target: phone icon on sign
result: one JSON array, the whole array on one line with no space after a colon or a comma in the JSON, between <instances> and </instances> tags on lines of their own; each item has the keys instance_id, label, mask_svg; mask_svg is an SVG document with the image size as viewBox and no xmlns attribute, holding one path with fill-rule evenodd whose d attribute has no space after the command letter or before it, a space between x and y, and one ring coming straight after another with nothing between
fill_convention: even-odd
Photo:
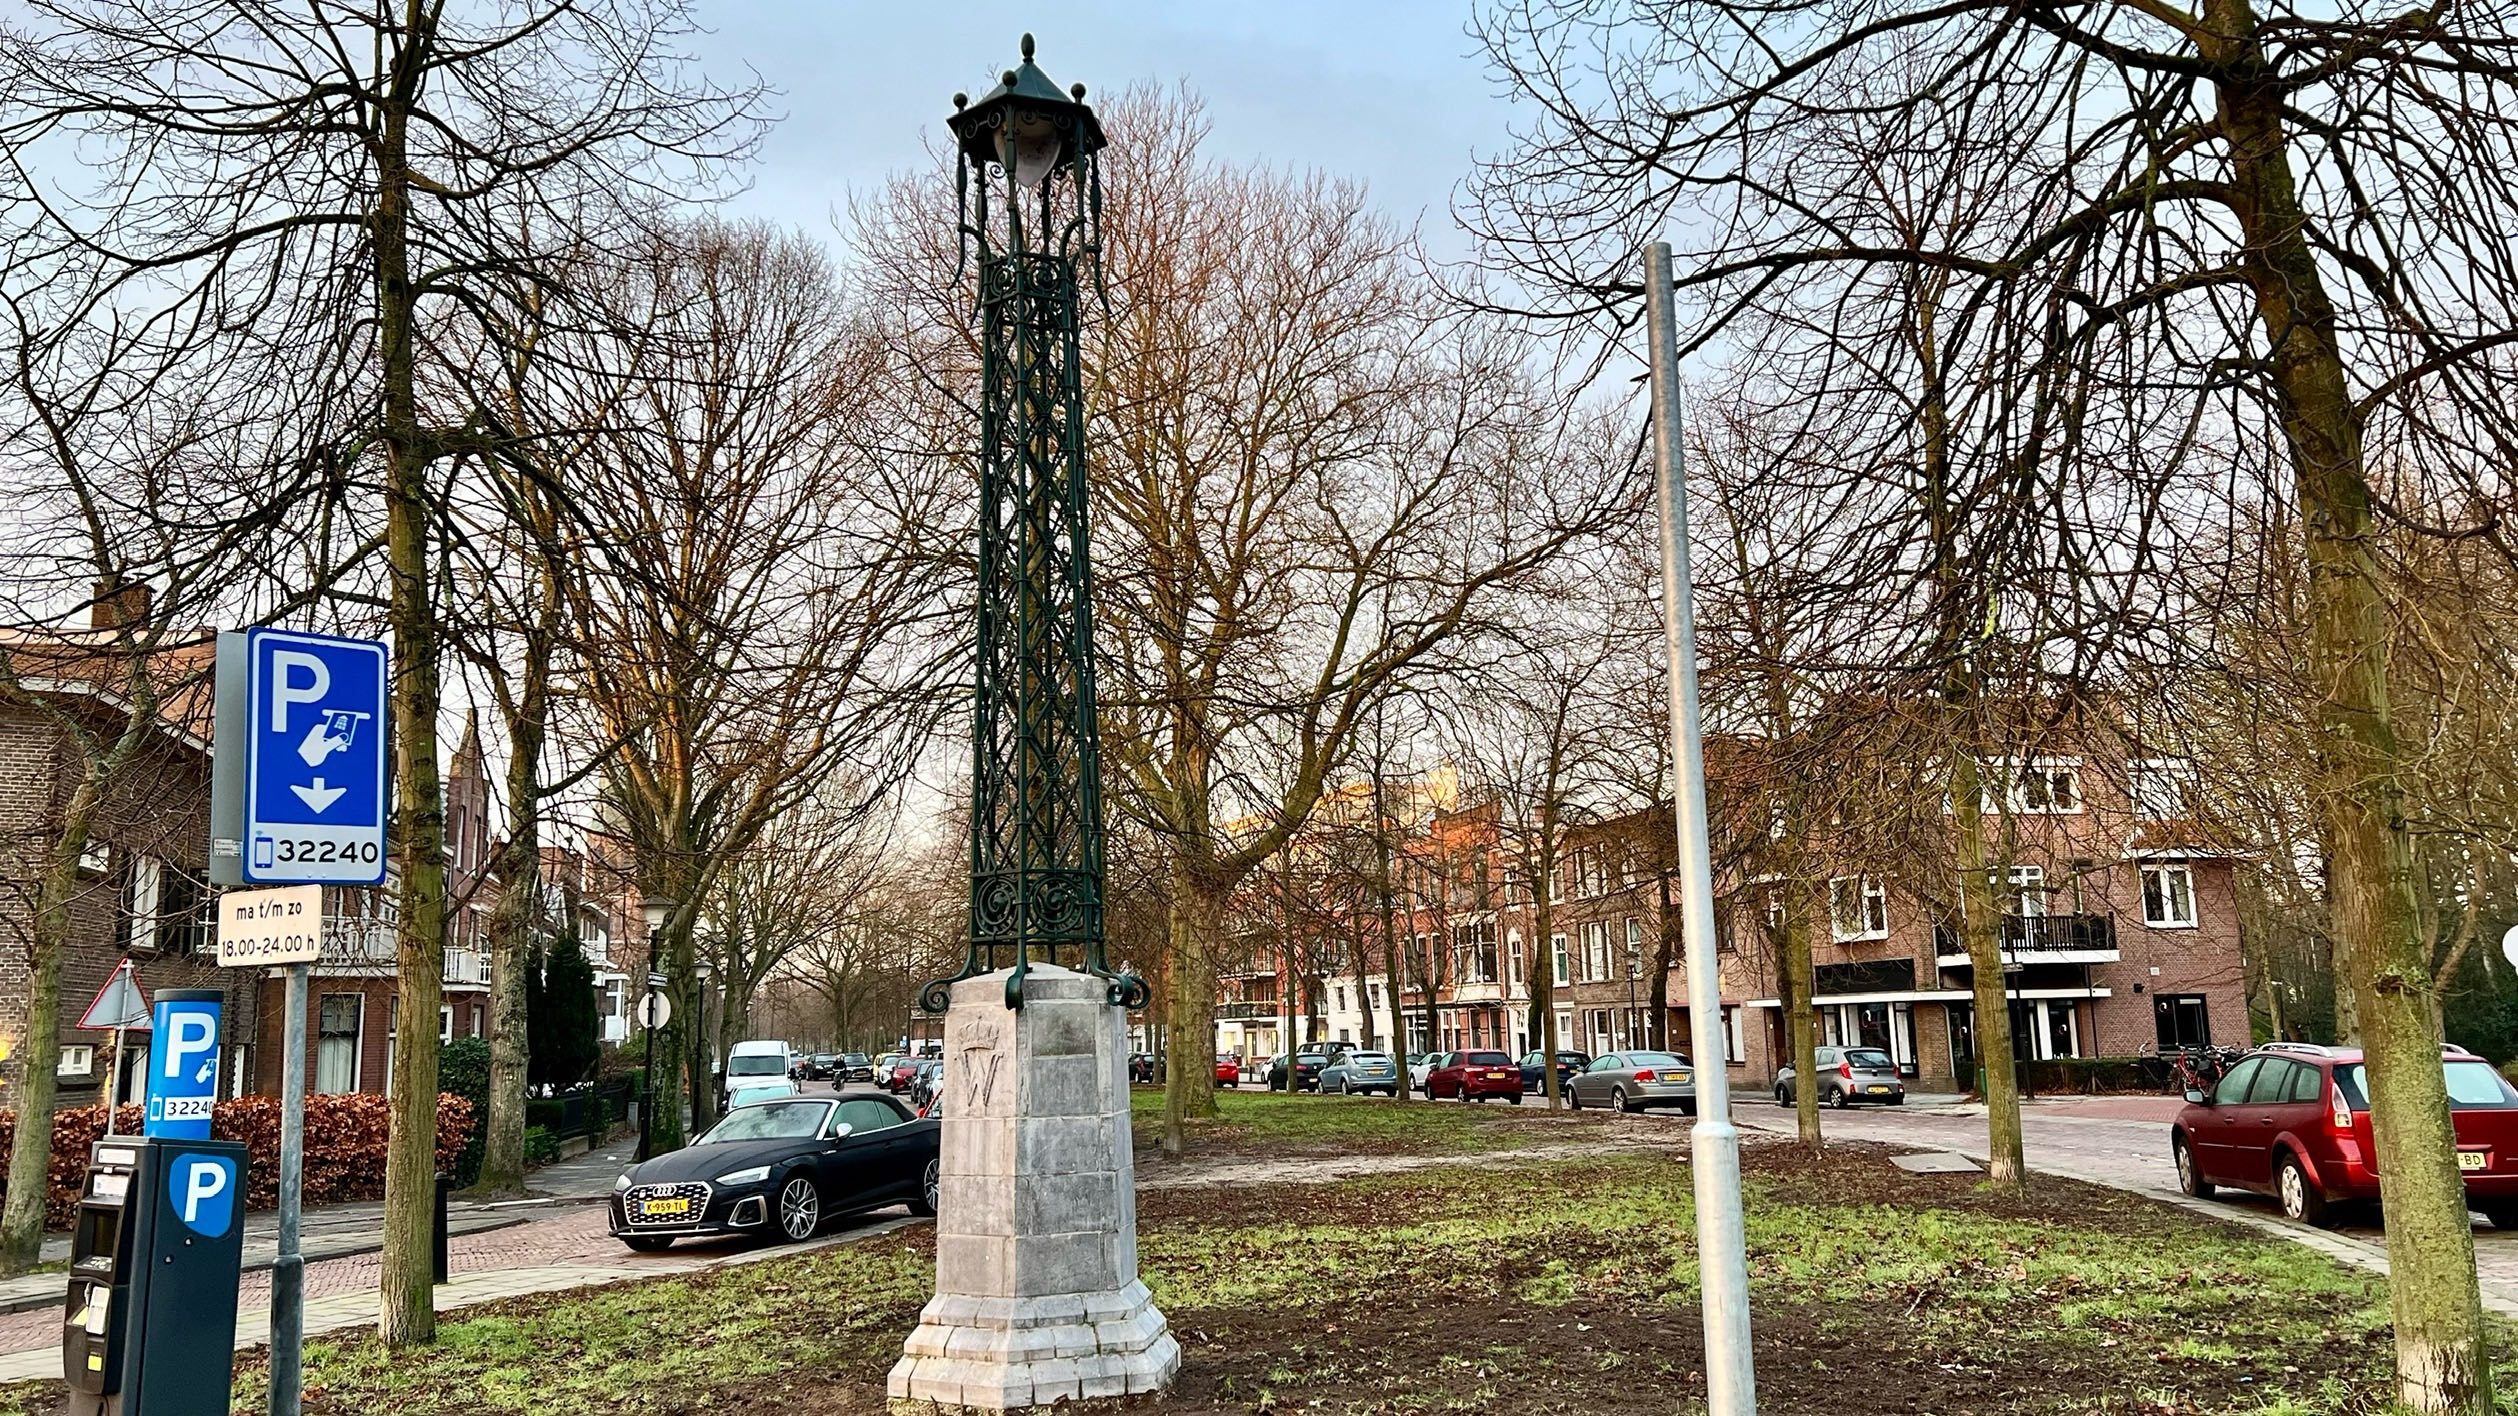
<instances>
[{"instance_id":1,"label":"phone icon on sign","mask_svg":"<svg viewBox=\"0 0 2518 1416\"><path fill-rule=\"evenodd\" d=\"M274 843L272 838L267 836L257 836L254 841L253 863L257 869L268 869L274 865Z\"/></svg>"}]
</instances>

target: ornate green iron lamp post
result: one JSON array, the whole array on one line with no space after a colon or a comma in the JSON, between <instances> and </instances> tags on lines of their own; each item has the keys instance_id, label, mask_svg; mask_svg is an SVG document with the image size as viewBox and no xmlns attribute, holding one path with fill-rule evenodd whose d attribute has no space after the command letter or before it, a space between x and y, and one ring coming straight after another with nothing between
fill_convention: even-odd
<instances>
[{"instance_id":1,"label":"ornate green iron lamp post","mask_svg":"<svg viewBox=\"0 0 2518 1416\"><path fill-rule=\"evenodd\" d=\"M1148 994L1140 979L1111 970L1105 955L1103 832L1094 682L1084 416L1079 363L1079 267L1098 268L1101 205L1097 155L1106 140L1080 85L1063 94L1033 62L1033 39L1022 37L1022 64L974 104L958 93L949 125L957 142L961 251L978 255L982 372L977 631L968 952L962 973L926 985L920 1001L932 1014L947 1011L953 981L1007 967L1006 1004L1019 1009L1026 972L1034 962L1064 964L1109 980L1112 1004L1140 1007Z\"/></svg>"}]
</instances>

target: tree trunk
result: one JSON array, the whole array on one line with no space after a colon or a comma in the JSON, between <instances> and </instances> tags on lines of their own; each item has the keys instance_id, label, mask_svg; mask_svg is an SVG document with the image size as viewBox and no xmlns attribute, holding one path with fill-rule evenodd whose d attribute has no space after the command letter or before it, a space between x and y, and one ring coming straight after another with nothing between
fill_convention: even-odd
<instances>
[{"instance_id":1,"label":"tree trunk","mask_svg":"<svg viewBox=\"0 0 2518 1416\"><path fill-rule=\"evenodd\" d=\"M1546 887L1553 874L1553 852L1542 854L1546 869L1534 873L1537 877L1533 913L1534 943L1530 974L1535 1036L1540 1040L1542 1089L1550 1110L1559 1109L1563 1099L1557 1057L1561 1044L1556 1028L1553 987L1555 913Z\"/></svg>"},{"instance_id":2,"label":"tree trunk","mask_svg":"<svg viewBox=\"0 0 2518 1416\"><path fill-rule=\"evenodd\" d=\"M688 882L676 880L659 892L677 902L661 936L653 941L652 970L666 975L665 993L671 1001L671 1012L664 1027L655 1030L654 1049L657 1061L649 1079L650 1099L655 1111L650 1126L650 1155L662 1154L682 1148L686 1141L685 1084L691 1038L689 1001L693 995L690 922L695 906L688 897Z\"/></svg>"},{"instance_id":3,"label":"tree trunk","mask_svg":"<svg viewBox=\"0 0 2518 1416\"><path fill-rule=\"evenodd\" d=\"M1659 908L1650 994L1651 1015L1649 1029L1650 1045L1657 1050L1669 1050L1668 1026L1669 1010L1668 980L1680 937L1681 925L1671 886L1672 873L1664 861L1658 873ZM1691 1037L1691 1044L1701 1052L1701 1039Z\"/></svg>"},{"instance_id":4,"label":"tree trunk","mask_svg":"<svg viewBox=\"0 0 2518 1416\"><path fill-rule=\"evenodd\" d=\"M1960 917L1957 923L1970 960L1973 983L1976 1049L1987 1113L1990 1182L2016 1190L2025 1184L2025 1160L2004 961L2001 953L1999 908L1992 886L1984 832L1982 768L1969 744L1953 743L1949 771Z\"/></svg>"},{"instance_id":5,"label":"tree trunk","mask_svg":"<svg viewBox=\"0 0 2518 1416\"><path fill-rule=\"evenodd\" d=\"M1376 799L1377 903L1380 916L1389 1007L1394 1028L1390 1048L1398 1080L1394 1097L1402 1102L1411 1098L1409 1052L1405 1036L1405 981L1403 953L1399 946L1396 925L1392 855L1389 844L1386 812L1380 804L1379 763L1376 759L1375 795Z\"/></svg>"},{"instance_id":6,"label":"tree trunk","mask_svg":"<svg viewBox=\"0 0 2518 1416\"><path fill-rule=\"evenodd\" d=\"M543 741L540 684L548 674L528 656L518 714L509 724L510 754L506 772L510 812L508 838L500 865L500 892L491 930L489 1089L483 1157L476 1189L487 1195L518 1193L525 1187L524 1131L530 1050L525 975L532 952L532 932L539 913L539 762Z\"/></svg>"},{"instance_id":7,"label":"tree trunk","mask_svg":"<svg viewBox=\"0 0 2518 1416\"><path fill-rule=\"evenodd\" d=\"M1225 906L1222 897L1181 856L1175 854L1167 916L1169 945L1166 1057L1162 1150L1166 1157L1177 1159L1184 1153L1186 1119L1217 1116L1213 1067L1215 966L1213 950Z\"/></svg>"},{"instance_id":8,"label":"tree trunk","mask_svg":"<svg viewBox=\"0 0 2518 1416\"><path fill-rule=\"evenodd\" d=\"M1369 979L1370 953L1359 936L1349 940L1353 953L1353 974L1356 987L1360 1020L1360 1045L1368 1048L1374 1045L1376 1012L1370 996Z\"/></svg>"},{"instance_id":9,"label":"tree trunk","mask_svg":"<svg viewBox=\"0 0 2518 1416\"><path fill-rule=\"evenodd\" d=\"M6 1203L0 1210L0 1273L12 1276L29 1272L39 1263L52 1155L51 1134L58 1084L61 954L71 926L70 907L79 889L78 866L103 789L92 775L82 778L65 813L64 827L48 855L29 943L27 1027L16 1057L15 1128L10 1149Z\"/></svg>"},{"instance_id":10,"label":"tree trunk","mask_svg":"<svg viewBox=\"0 0 2518 1416\"><path fill-rule=\"evenodd\" d=\"M2217 0L2205 10L2206 56L2224 64L2219 117L2230 152L2235 213L2247 238L2239 253L2268 342L2268 359L2291 458L2309 568L2310 657L2317 688L2317 784L2328 850L2333 933L2366 1054L2377 1168L2388 1177L2382 1193L2400 1402L2415 1412L2483 1415L2495 1409L2464 1185L2459 1174L2431 995L2436 986L2418 923L2415 852L2405 819L2402 758L2392 719L2388 612L2379 569L2369 550L2374 528L2363 441L2364 421L2346 375L2333 311L2301 212L2283 124L2284 88L2271 82L2247 0Z\"/></svg>"},{"instance_id":11,"label":"tree trunk","mask_svg":"<svg viewBox=\"0 0 2518 1416\"><path fill-rule=\"evenodd\" d=\"M1796 875L1784 882L1785 898L1784 928L1787 1028L1796 1081L1793 1091L1799 1142L1814 1154L1824 1147L1816 1074L1816 1027L1814 989L1814 918L1819 894L1826 886L1802 881Z\"/></svg>"},{"instance_id":12,"label":"tree trunk","mask_svg":"<svg viewBox=\"0 0 2518 1416\"><path fill-rule=\"evenodd\" d=\"M380 1285L379 1334L389 1348L429 1342L435 1337L432 1238L446 882L445 807L439 768L439 652L432 578L430 448L420 425L415 372L417 310L408 246L410 176L407 166L407 123L417 97L429 35L412 32L393 56L390 96L381 118L377 205L370 223L376 277L387 517L388 616L396 651L392 704L397 795L395 814L400 879L396 998L401 1018L386 1166Z\"/></svg>"}]
</instances>

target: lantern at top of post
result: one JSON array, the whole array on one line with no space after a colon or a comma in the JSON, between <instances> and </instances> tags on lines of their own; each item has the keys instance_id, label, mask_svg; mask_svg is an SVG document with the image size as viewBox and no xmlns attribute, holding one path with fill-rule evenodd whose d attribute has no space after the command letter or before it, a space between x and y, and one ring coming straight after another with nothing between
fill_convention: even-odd
<instances>
[{"instance_id":1,"label":"lantern at top of post","mask_svg":"<svg viewBox=\"0 0 2518 1416\"><path fill-rule=\"evenodd\" d=\"M1050 251L1076 258L1097 254L1100 197L1096 156L1106 140L1081 83L1062 93L1034 61L1034 40L1028 33L1021 38L1022 64L1003 73L1000 83L973 103L963 94L954 95L956 111L947 121L959 153L962 236L978 245L983 260L1000 252Z\"/></svg>"}]
</instances>

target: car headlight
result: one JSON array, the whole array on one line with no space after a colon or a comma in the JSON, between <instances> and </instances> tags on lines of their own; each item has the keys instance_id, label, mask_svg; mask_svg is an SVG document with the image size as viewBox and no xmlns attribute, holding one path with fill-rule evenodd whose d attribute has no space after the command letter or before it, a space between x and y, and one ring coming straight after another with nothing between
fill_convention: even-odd
<instances>
[{"instance_id":1,"label":"car headlight","mask_svg":"<svg viewBox=\"0 0 2518 1416\"><path fill-rule=\"evenodd\" d=\"M626 1190L631 1187L632 1182L630 1174L624 1171L616 1180L613 1192L618 1193Z\"/></svg>"},{"instance_id":2,"label":"car headlight","mask_svg":"<svg viewBox=\"0 0 2518 1416\"><path fill-rule=\"evenodd\" d=\"M761 1182L769 1178L770 1167L762 1165L731 1172L715 1177L716 1183L724 1185L740 1185Z\"/></svg>"}]
</instances>

